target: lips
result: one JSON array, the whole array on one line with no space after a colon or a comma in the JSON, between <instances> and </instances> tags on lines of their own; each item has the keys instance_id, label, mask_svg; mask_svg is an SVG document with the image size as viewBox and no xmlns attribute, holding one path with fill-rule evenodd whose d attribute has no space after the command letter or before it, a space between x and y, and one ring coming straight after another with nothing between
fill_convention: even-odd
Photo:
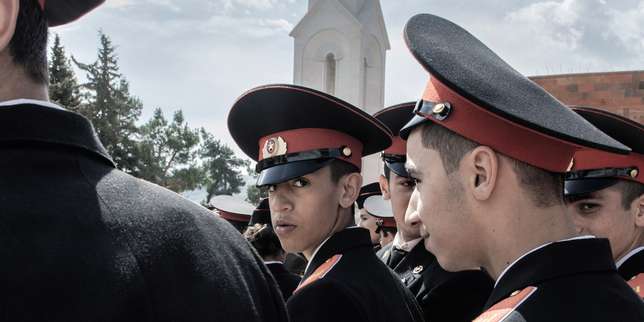
<instances>
[{"instance_id":1,"label":"lips","mask_svg":"<svg viewBox=\"0 0 644 322\"><path fill-rule=\"evenodd\" d=\"M297 226L285 220L279 219L278 219L275 224L274 230L278 235L282 235L282 236L290 233L294 231L297 227Z\"/></svg>"}]
</instances>

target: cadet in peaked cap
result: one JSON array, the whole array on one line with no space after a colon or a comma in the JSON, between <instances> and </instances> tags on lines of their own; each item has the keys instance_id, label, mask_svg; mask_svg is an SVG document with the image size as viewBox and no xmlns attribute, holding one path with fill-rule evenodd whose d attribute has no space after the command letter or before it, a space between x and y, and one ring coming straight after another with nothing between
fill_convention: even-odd
<instances>
[{"instance_id":1,"label":"cadet in peaked cap","mask_svg":"<svg viewBox=\"0 0 644 322\"><path fill-rule=\"evenodd\" d=\"M396 234L396 224L390 202L384 200L381 195L374 195L367 198L364 203L364 209L373 216L376 220L377 227L376 231L380 236L380 245L384 246L392 242L394 237Z\"/></svg>"},{"instance_id":2,"label":"cadet in peaked cap","mask_svg":"<svg viewBox=\"0 0 644 322\"><path fill-rule=\"evenodd\" d=\"M405 221L405 215L409 210L410 198L416 184L409 176L405 169L406 153L406 143L397 133L412 119L415 102L408 102L389 107L375 113L374 117L384 123L394 134L392 145L380 154L384 164L384 174L380 176L380 184L383 188L385 198L390 202L397 229L397 232L392 243L383 247L377 254L401 279L414 296L420 305L426 321L470 321L480 314L492 288L493 281L482 270L470 270L458 272L446 272L438 263L435 256L425 249L420 232L420 222L418 216L410 216L409 221Z\"/></svg>"},{"instance_id":3,"label":"cadet in peaked cap","mask_svg":"<svg viewBox=\"0 0 644 322\"><path fill-rule=\"evenodd\" d=\"M243 151L257 162L258 186L268 186L272 224L284 248L288 252L301 252L310 260L302 281L286 304L292 321L422 321L420 311L413 297L405 292L403 285L374 254L367 230L353 226L353 205L359 195L362 179L359 173L362 157L385 149L391 142L391 135L384 125L363 111L337 98L312 89L291 85L268 85L249 90L237 100L229 113L228 124L232 137Z\"/></svg>"},{"instance_id":4,"label":"cadet in peaked cap","mask_svg":"<svg viewBox=\"0 0 644 322\"><path fill-rule=\"evenodd\" d=\"M641 301L618 275L612 262L608 241L590 236L578 237L570 219L565 214L562 174L573 166L573 158L580 150L593 149L624 154L629 152L628 148L599 130L512 68L475 37L454 23L433 15L421 14L410 19L405 27L405 40L412 54L430 75L426 88L414 111L416 115L399 133L407 140L407 171L416 180L419 199L417 212L426 231L425 245L435 255L443 268L453 272L481 265L497 282L478 320L520 319L524 320L637 321L644 319L644 308ZM576 298L572 303L560 298Z\"/></svg>"},{"instance_id":5,"label":"cadet in peaked cap","mask_svg":"<svg viewBox=\"0 0 644 322\"><path fill-rule=\"evenodd\" d=\"M374 246L374 250L378 251L381 247L380 242L380 235L378 231L378 227L376 217L369 213L364 207L364 201L369 197L375 195L381 195L380 186L378 182L375 182L365 185L361 188L360 193L356 201L356 204L359 212L358 215L359 217L358 226L362 227L369 230L372 243Z\"/></svg>"},{"instance_id":6,"label":"cadet in peaked cap","mask_svg":"<svg viewBox=\"0 0 644 322\"><path fill-rule=\"evenodd\" d=\"M251 217L255 209L252 205L241 199L228 195L219 195L211 198L209 204L214 208L216 213L222 218L229 222L232 225L241 233L245 230L251 220Z\"/></svg>"},{"instance_id":7,"label":"cadet in peaked cap","mask_svg":"<svg viewBox=\"0 0 644 322\"><path fill-rule=\"evenodd\" d=\"M609 239L613 257L616 262L619 273L640 296L644 297L644 177L641 172L644 167L644 126L627 118L602 110L586 107L576 107L572 109L604 132L631 148L632 152L626 155L608 153L598 150L589 150L581 151L575 157L575 163L571 172L566 175L565 186L565 196L570 214L578 228L595 236ZM590 170L575 171L577 167Z\"/></svg>"}]
</instances>

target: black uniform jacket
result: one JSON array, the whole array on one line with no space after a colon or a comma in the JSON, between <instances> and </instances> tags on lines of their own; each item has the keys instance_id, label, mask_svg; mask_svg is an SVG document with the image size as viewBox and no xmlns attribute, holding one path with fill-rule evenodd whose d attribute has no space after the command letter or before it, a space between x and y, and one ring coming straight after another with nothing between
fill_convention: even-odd
<instances>
[{"instance_id":1,"label":"black uniform jacket","mask_svg":"<svg viewBox=\"0 0 644 322\"><path fill-rule=\"evenodd\" d=\"M286 269L283 263L275 262L265 263L278 284L282 294L285 301L291 296L293 292L297 287L301 280L300 276L290 272Z\"/></svg>"},{"instance_id":2,"label":"black uniform jacket","mask_svg":"<svg viewBox=\"0 0 644 322\"><path fill-rule=\"evenodd\" d=\"M204 208L170 191L116 170L88 120L72 112L37 105L25 104L13 106L0 106L0 264L0 321L286 321L286 311L277 287L268 270L234 228Z\"/></svg>"},{"instance_id":3,"label":"black uniform jacket","mask_svg":"<svg viewBox=\"0 0 644 322\"><path fill-rule=\"evenodd\" d=\"M644 321L644 304L641 300L617 273L608 241L604 239L589 238L558 242L553 243L526 255L509 268L496 285L486 305L487 310L477 321L614 321L627 322Z\"/></svg>"},{"instance_id":4,"label":"black uniform jacket","mask_svg":"<svg viewBox=\"0 0 644 322\"><path fill-rule=\"evenodd\" d=\"M331 322L377 322L423 321L419 307L413 297L393 273L376 257L371 244L368 230L362 228L352 227L336 233L323 244L314 256L306 271L302 282L287 303L287 308L292 322L318 321Z\"/></svg>"},{"instance_id":5,"label":"black uniform jacket","mask_svg":"<svg viewBox=\"0 0 644 322\"><path fill-rule=\"evenodd\" d=\"M644 298L644 250L641 250L634 254L621 264L618 268L618 272L636 292L641 298Z\"/></svg>"},{"instance_id":6,"label":"black uniform jacket","mask_svg":"<svg viewBox=\"0 0 644 322\"><path fill-rule=\"evenodd\" d=\"M408 289L412 292L422 309L426 321L471 321L481 313L484 305L491 292L493 285L493 281L484 271L477 271L447 272L441 267L433 254L426 250L422 240L392 268L390 257L393 243L386 245L378 254L383 262L390 266Z\"/></svg>"}]
</instances>

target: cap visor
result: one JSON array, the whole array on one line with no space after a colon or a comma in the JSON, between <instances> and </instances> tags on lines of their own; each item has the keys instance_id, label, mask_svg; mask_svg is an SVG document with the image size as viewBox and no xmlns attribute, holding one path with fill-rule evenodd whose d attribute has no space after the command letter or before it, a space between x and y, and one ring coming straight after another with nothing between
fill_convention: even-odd
<instances>
[{"instance_id":1,"label":"cap visor","mask_svg":"<svg viewBox=\"0 0 644 322\"><path fill-rule=\"evenodd\" d=\"M401 162L390 163L386 162L385 162L387 167L393 172L397 175L403 177L409 177L409 175L406 170L405 168L405 164Z\"/></svg>"},{"instance_id":2,"label":"cap visor","mask_svg":"<svg viewBox=\"0 0 644 322\"><path fill-rule=\"evenodd\" d=\"M596 178L592 179L570 180L565 180L564 187L564 196L570 196L592 193L606 188L611 186L617 183L620 179L612 178Z\"/></svg>"},{"instance_id":3,"label":"cap visor","mask_svg":"<svg viewBox=\"0 0 644 322\"><path fill-rule=\"evenodd\" d=\"M302 176L316 171L327 165L335 159L316 159L314 160L309 160L293 162L283 164L264 169L260 174L256 184L258 186L272 185L277 184Z\"/></svg>"},{"instance_id":4,"label":"cap visor","mask_svg":"<svg viewBox=\"0 0 644 322\"><path fill-rule=\"evenodd\" d=\"M429 121L429 120L423 117L416 115L406 124L406 125L402 127L399 133L399 135L403 140L407 140L412 130L417 126L425 121Z\"/></svg>"}]
</instances>

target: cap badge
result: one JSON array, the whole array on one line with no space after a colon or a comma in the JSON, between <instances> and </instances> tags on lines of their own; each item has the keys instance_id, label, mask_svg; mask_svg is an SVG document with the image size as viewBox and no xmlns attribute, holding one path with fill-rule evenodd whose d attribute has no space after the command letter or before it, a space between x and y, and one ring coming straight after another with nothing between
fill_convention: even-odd
<instances>
[{"instance_id":1,"label":"cap badge","mask_svg":"<svg viewBox=\"0 0 644 322\"><path fill-rule=\"evenodd\" d=\"M262 151L263 159L269 158L286 154L287 152L287 144L285 140L281 137L275 137L267 140L265 143Z\"/></svg>"},{"instance_id":2,"label":"cap badge","mask_svg":"<svg viewBox=\"0 0 644 322\"><path fill-rule=\"evenodd\" d=\"M343 156L348 157L350 157L352 153L352 150L348 147L344 147L343 146L342 151Z\"/></svg>"},{"instance_id":3,"label":"cap badge","mask_svg":"<svg viewBox=\"0 0 644 322\"><path fill-rule=\"evenodd\" d=\"M438 103L432 107L432 113L434 118L440 121L444 120L448 117L450 113L452 108L450 103L449 102L446 102L442 103Z\"/></svg>"},{"instance_id":4,"label":"cap badge","mask_svg":"<svg viewBox=\"0 0 644 322\"><path fill-rule=\"evenodd\" d=\"M424 268L422 267L424 266L420 265L414 268L412 272L415 274L418 274L422 272Z\"/></svg>"}]
</instances>

